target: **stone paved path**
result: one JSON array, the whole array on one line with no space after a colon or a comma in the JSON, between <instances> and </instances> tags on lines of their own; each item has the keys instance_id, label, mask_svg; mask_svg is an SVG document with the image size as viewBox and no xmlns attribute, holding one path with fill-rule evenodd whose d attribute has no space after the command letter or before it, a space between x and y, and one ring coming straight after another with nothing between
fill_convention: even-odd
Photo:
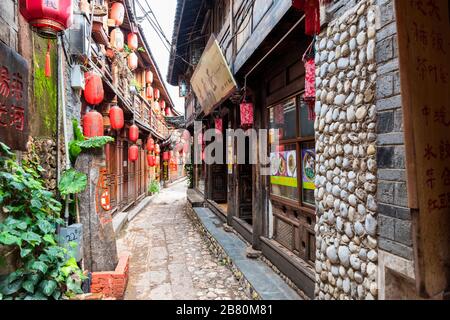
<instances>
[{"instance_id":1,"label":"stone paved path","mask_svg":"<svg viewBox=\"0 0 450 320\"><path fill-rule=\"evenodd\" d=\"M129 281L124 299L177 300L183 299L202 300L214 300L248 299L243 288L239 284L227 267L223 266L212 256L200 234L196 231L191 221L184 213L186 200L186 183L182 182L162 191L150 204L131 221L121 233L117 242L119 253L131 253Z\"/></svg>"}]
</instances>

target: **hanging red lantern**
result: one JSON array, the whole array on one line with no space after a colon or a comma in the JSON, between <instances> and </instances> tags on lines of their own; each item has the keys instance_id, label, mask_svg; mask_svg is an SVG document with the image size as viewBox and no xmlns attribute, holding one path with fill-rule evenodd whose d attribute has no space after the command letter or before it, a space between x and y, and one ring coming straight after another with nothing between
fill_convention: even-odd
<instances>
[{"instance_id":1,"label":"hanging red lantern","mask_svg":"<svg viewBox=\"0 0 450 320\"><path fill-rule=\"evenodd\" d=\"M109 115L111 126L111 128L115 130L119 130L123 128L124 126L124 115L123 111L120 107L116 106L114 106L110 108Z\"/></svg>"},{"instance_id":2,"label":"hanging red lantern","mask_svg":"<svg viewBox=\"0 0 450 320\"><path fill-rule=\"evenodd\" d=\"M137 57L136 53L133 52L129 54L127 59L128 63L128 66L131 71L135 70L138 66L138 55Z\"/></svg>"},{"instance_id":3,"label":"hanging red lantern","mask_svg":"<svg viewBox=\"0 0 450 320\"><path fill-rule=\"evenodd\" d=\"M139 152L139 147L136 145L132 145L128 150L128 160L132 162L136 161L138 160Z\"/></svg>"},{"instance_id":4,"label":"hanging red lantern","mask_svg":"<svg viewBox=\"0 0 450 320\"><path fill-rule=\"evenodd\" d=\"M128 139L133 142L136 142L138 140L139 136L139 128L135 125L134 124L130 126L129 131Z\"/></svg>"},{"instance_id":5,"label":"hanging red lantern","mask_svg":"<svg viewBox=\"0 0 450 320\"><path fill-rule=\"evenodd\" d=\"M155 165L155 156L149 154L148 156L147 154L147 160L148 164L150 167L154 167Z\"/></svg>"},{"instance_id":6,"label":"hanging red lantern","mask_svg":"<svg viewBox=\"0 0 450 320\"><path fill-rule=\"evenodd\" d=\"M163 161L168 161L170 158L170 153L168 151L164 151L162 157L163 157Z\"/></svg>"},{"instance_id":7,"label":"hanging red lantern","mask_svg":"<svg viewBox=\"0 0 450 320\"><path fill-rule=\"evenodd\" d=\"M48 38L55 38L57 33L66 29L72 24L73 12L73 5L72 0L60 0L56 1L42 0L20 0L19 2L20 12L25 19L29 22L32 27L37 29L38 33Z\"/></svg>"},{"instance_id":8,"label":"hanging red lantern","mask_svg":"<svg viewBox=\"0 0 450 320\"><path fill-rule=\"evenodd\" d=\"M149 98L149 100L153 98L153 88L151 86L147 86L146 91L146 96L148 100Z\"/></svg>"},{"instance_id":9,"label":"hanging red lantern","mask_svg":"<svg viewBox=\"0 0 450 320\"><path fill-rule=\"evenodd\" d=\"M215 120L214 118L215 128L216 135L221 135L223 130L223 122L221 118L216 118Z\"/></svg>"},{"instance_id":10,"label":"hanging red lantern","mask_svg":"<svg viewBox=\"0 0 450 320\"><path fill-rule=\"evenodd\" d=\"M98 112L94 110L91 110L91 111L85 114L83 118L83 133L85 137L90 138L90 137L103 136L104 132L103 123L103 119L102 115Z\"/></svg>"},{"instance_id":11,"label":"hanging red lantern","mask_svg":"<svg viewBox=\"0 0 450 320\"><path fill-rule=\"evenodd\" d=\"M155 88L154 91L154 99L156 100L160 99L160 90L157 88Z\"/></svg>"},{"instance_id":12,"label":"hanging red lantern","mask_svg":"<svg viewBox=\"0 0 450 320\"><path fill-rule=\"evenodd\" d=\"M94 72L85 72L85 86L84 95L86 102L92 105L98 105L103 101L104 97L103 81L100 75Z\"/></svg>"},{"instance_id":13,"label":"hanging red lantern","mask_svg":"<svg viewBox=\"0 0 450 320\"><path fill-rule=\"evenodd\" d=\"M240 112L241 126L252 126L253 124L253 104L251 103L244 102L240 104Z\"/></svg>"},{"instance_id":14,"label":"hanging red lantern","mask_svg":"<svg viewBox=\"0 0 450 320\"><path fill-rule=\"evenodd\" d=\"M128 34L127 39L127 44L129 48L129 49L133 50L137 50L138 48L138 37L136 33L131 32L131 33Z\"/></svg>"},{"instance_id":15,"label":"hanging red lantern","mask_svg":"<svg viewBox=\"0 0 450 320\"><path fill-rule=\"evenodd\" d=\"M154 139L150 137L151 138L148 138L146 147L149 152L150 150L150 152L155 150L155 144Z\"/></svg>"},{"instance_id":16,"label":"hanging red lantern","mask_svg":"<svg viewBox=\"0 0 450 320\"><path fill-rule=\"evenodd\" d=\"M110 12L109 18L115 21L115 26L120 26L123 24L125 13L125 8L123 4L119 2L114 2L111 7Z\"/></svg>"},{"instance_id":17,"label":"hanging red lantern","mask_svg":"<svg viewBox=\"0 0 450 320\"><path fill-rule=\"evenodd\" d=\"M112 30L110 36L110 46L115 49L119 51L123 51L124 49L124 36L120 28L116 28Z\"/></svg>"},{"instance_id":18,"label":"hanging red lantern","mask_svg":"<svg viewBox=\"0 0 450 320\"><path fill-rule=\"evenodd\" d=\"M166 107L166 102L164 100L160 100L159 103L159 107L161 111L165 111Z\"/></svg>"},{"instance_id":19,"label":"hanging red lantern","mask_svg":"<svg viewBox=\"0 0 450 320\"><path fill-rule=\"evenodd\" d=\"M149 70L147 70L145 74L146 84L152 84L153 82L153 73Z\"/></svg>"}]
</instances>

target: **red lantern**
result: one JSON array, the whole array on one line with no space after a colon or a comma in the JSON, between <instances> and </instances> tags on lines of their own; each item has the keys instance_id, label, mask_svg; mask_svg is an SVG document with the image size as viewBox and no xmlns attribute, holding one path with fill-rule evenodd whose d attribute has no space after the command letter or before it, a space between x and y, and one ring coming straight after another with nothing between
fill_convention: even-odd
<instances>
[{"instance_id":1,"label":"red lantern","mask_svg":"<svg viewBox=\"0 0 450 320\"><path fill-rule=\"evenodd\" d=\"M116 106L114 106L110 108L109 115L110 118L111 128L115 130L119 130L123 128L124 126L124 115L123 111L120 107Z\"/></svg>"},{"instance_id":2,"label":"red lantern","mask_svg":"<svg viewBox=\"0 0 450 320\"><path fill-rule=\"evenodd\" d=\"M128 150L128 160L132 162L137 161L139 153L139 149L137 145L132 145Z\"/></svg>"},{"instance_id":3,"label":"red lantern","mask_svg":"<svg viewBox=\"0 0 450 320\"><path fill-rule=\"evenodd\" d=\"M218 118L217 118L214 120L215 124L215 129L216 135L218 135L222 134L223 128L223 123L222 119Z\"/></svg>"},{"instance_id":4,"label":"red lantern","mask_svg":"<svg viewBox=\"0 0 450 320\"><path fill-rule=\"evenodd\" d=\"M125 13L125 9L122 3L118 2L116 2L112 4L110 12L109 18L115 21L115 26L119 26L123 24Z\"/></svg>"},{"instance_id":5,"label":"red lantern","mask_svg":"<svg viewBox=\"0 0 450 320\"><path fill-rule=\"evenodd\" d=\"M166 102L164 100L160 100L159 103L159 107L161 111L165 111L166 107Z\"/></svg>"},{"instance_id":6,"label":"red lantern","mask_svg":"<svg viewBox=\"0 0 450 320\"><path fill-rule=\"evenodd\" d=\"M146 91L146 96L148 100L149 98L149 100L153 98L153 88L151 86L147 86Z\"/></svg>"},{"instance_id":7,"label":"red lantern","mask_svg":"<svg viewBox=\"0 0 450 320\"><path fill-rule=\"evenodd\" d=\"M150 167L154 167L155 165L155 156L151 155L147 155L147 160L148 164Z\"/></svg>"},{"instance_id":8,"label":"red lantern","mask_svg":"<svg viewBox=\"0 0 450 320\"><path fill-rule=\"evenodd\" d=\"M129 129L129 133L128 137L130 141L135 142L138 140L139 136L139 128L135 125L131 125Z\"/></svg>"},{"instance_id":9,"label":"red lantern","mask_svg":"<svg viewBox=\"0 0 450 320\"><path fill-rule=\"evenodd\" d=\"M72 0L60 0L56 1L42 0L20 0L19 4L20 8L20 12L25 19L30 23L32 27L37 29L43 36L52 38L56 37L57 33L66 29L72 24L73 12L73 7Z\"/></svg>"},{"instance_id":10,"label":"red lantern","mask_svg":"<svg viewBox=\"0 0 450 320\"><path fill-rule=\"evenodd\" d=\"M103 124L103 119L102 115L98 112L94 110L92 110L83 116L83 132L84 136L90 138L90 137L103 136L104 131Z\"/></svg>"},{"instance_id":11,"label":"red lantern","mask_svg":"<svg viewBox=\"0 0 450 320\"><path fill-rule=\"evenodd\" d=\"M150 136L150 139L149 137L147 141L147 145L146 147L148 151L154 151L155 149L155 145L154 141Z\"/></svg>"},{"instance_id":12,"label":"red lantern","mask_svg":"<svg viewBox=\"0 0 450 320\"><path fill-rule=\"evenodd\" d=\"M119 51L123 51L124 47L124 36L120 28L116 28L111 32L110 37L110 45L113 49L114 48Z\"/></svg>"},{"instance_id":13,"label":"red lantern","mask_svg":"<svg viewBox=\"0 0 450 320\"><path fill-rule=\"evenodd\" d=\"M92 105L98 105L103 101L104 97L104 92L102 79L100 75L94 72L85 72L85 86L84 95L86 102Z\"/></svg>"},{"instance_id":14,"label":"red lantern","mask_svg":"<svg viewBox=\"0 0 450 320\"><path fill-rule=\"evenodd\" d=\"M170 158L170 153L168 151L164 151L166 152L163 152L163 161L168 161Z\"/></svg>"},{"instance_id":15,"label":"red lantern","mask_svg":"<svg viewBox=\"0 0 450 320\"><path fill-rule=\"evenodd\" d=\"M146 80L146 84L152 84L153 82L153 73L149 70L147 70L145 76Z\"/></svg>"},{"instance_id":16,"label":"red lantern","mask_svg":"<svg viewBox=\"0 0 450 320\"><path fill-rule=\"evenodd\" d=\"M253 105L252 103L248 103L244 102L240 104L240 110L241 126L249 126L253 125Z\"/></svg>"},{"instance_id":17,"label":"red lantern","mask_svg":"<svg viewBox=\"0 0 450 320\"><path fill-rule=\"evenodd\" d=\"M138 55L137 57L136 53L133 52L129 54L127 59L128 63L128 66L131 71L135 70L138 66Z\"/></svg>"},{"instance_id":18,"label":"red lantern","mask_svg":"<svg viewBox=\"0 0 450 320\"><path fill-rule=\"evenodd\" d=\"M138 37L136 33L129 33L127 37L127 43L128 47L132 50L137 50L138 48Z\"/></svg>"},{"instance_id":19,"label":"red lantern","mask_svg":"<svg viewBox=\"0 0 450 320\"><path fill-rule=\"evenodd\" d=\"M161 99L160 98L160 90L156 88L154 90L154 96L155 100Z\"/></svg>"}]
</instances>

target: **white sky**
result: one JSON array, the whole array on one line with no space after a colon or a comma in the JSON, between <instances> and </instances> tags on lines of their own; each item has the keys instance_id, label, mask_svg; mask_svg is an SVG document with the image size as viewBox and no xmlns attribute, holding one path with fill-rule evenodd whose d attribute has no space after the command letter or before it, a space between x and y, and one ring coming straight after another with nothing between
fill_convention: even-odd
<instances>
[{"instance_id":1,"label":"white sky","mask_svg":"<svg viewBox=\"0 0 450 320\"><path fill-rule=\"evenodd\" d=\"M179 98L179 94L178 87L172 86L166 82L170 55L168 51L164 46L162 42L159 38L155 30L151 26L146 18L142 23L142 27L144 28L147 41L149 43L151 52L161 73L163 79L170 94L176 109L180 112L184 114L184 98ZM147 0L167 38L171 43L172 39L172 36L174 17L176 10L177 0ZM148 8L144 0L134 0L139 1L144 8ZM136 10L139 16L141 16L140 11L140 7L136 3Z\"/></svg>"}]
</instances>

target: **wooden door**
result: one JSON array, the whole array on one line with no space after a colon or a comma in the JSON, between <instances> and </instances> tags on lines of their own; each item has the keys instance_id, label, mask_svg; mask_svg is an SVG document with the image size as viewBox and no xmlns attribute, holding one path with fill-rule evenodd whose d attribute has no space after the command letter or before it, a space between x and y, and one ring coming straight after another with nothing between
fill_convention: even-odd
<instances>
[{"instance_id":1,"label":"wooden door","mask_svg":"<svg viewBox=\"0 0 450 320\"><path fill-rule=\"evenodd\" d=\"M248 222L251 222L252 218L252 165L246 164L238 165L238 183L237 187L238 191L238 204L239 208L238 215L239 218Z\"/></svg>"},{"instance_id":2,"label":"wooden door","mask_svg":"<svg viewBox=\"0 0 450 320\"><path fill-rule=\"evenodd\" d=\"M226 165L218 164L212 164L211 167L211 189L212 187L211 194L212 200L218 203L227 203L227 174L226 169L227 171Z\"/></svg>"}]
</instances>

